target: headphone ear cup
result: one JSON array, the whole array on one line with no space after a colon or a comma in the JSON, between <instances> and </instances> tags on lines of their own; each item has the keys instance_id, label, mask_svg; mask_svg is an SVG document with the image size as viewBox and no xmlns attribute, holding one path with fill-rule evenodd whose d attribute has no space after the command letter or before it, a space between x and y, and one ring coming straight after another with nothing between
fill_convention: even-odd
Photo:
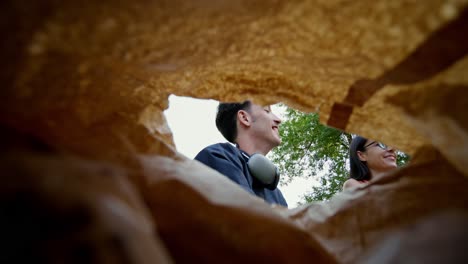
<instances>
[{"instance_id":1,"label":"headphone ear cup","mask_svg":"<svg viewBox=\"0 0 468 264\"><path fill-rule=\"evenodd\" d=\"M256 153L251 156L247 164L250 172L259 182L267 188L272 190L276 189L279 179L280 174L278 169L271 161L261 154Z\"/></svg>"},{"instance_id":2,"label":"headphone ear cup","mask_svg":"<svg viewBox=\"0 0 468 264\"><path fill-rule=\"evenodd\" d=\"M280 177L279 168L274 165L272 166L275 166L275 171L274 180L272 184L266 186L267 189L268 187L268 189L272 190L276 189L279 182Z\"/></svg>"}]
</instances>

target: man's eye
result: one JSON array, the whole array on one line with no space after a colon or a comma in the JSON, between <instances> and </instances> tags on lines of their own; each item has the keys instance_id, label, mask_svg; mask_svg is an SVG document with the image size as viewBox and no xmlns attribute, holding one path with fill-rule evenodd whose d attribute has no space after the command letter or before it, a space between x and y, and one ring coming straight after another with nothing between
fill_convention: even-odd
<instances>
[{"instance_id":1,"label":"man's eye","mask_svg":"<svg viewBox=\"0 0 468 264\"><path fill-rule=\"evenodd\" d=\"M265 112L270 113L270 110L266 109L265 110L264 108Z\"/></svg>"}]
</instances>

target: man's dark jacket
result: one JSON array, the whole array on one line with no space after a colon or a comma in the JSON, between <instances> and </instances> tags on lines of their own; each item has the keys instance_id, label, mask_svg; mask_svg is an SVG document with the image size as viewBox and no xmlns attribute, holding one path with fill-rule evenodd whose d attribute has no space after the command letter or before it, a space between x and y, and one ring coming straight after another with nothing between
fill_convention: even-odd
<instances>
[{"instance_id":1,"label":"man's dark jacket","mask_svg":"<svg viewBox=\"0 0 468 264\"><path fill-rule=\"evenodd\" d=\"M250 173L247 164L249 158L246 153L245 157L238 148L229 143L218 143L207 147L198 153L195 159L216 170L238 184L250 193L262 198L267 202L271 204L278 204L287 207L287 204L281 192L278 188L271 190L261 186L258 180L254 179Z\"/></svg>"}]
</instances>

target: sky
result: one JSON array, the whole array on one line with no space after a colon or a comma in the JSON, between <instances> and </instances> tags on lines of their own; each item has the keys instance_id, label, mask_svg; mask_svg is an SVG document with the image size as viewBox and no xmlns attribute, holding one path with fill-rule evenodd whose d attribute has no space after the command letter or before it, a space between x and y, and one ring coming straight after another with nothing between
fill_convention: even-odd
<instances>
[{"instance_id":1,"label":"sky","mask_svg":"<svg viewBox=\"0 0 468 264\"><path fill-rule=\"evenodd\" d=\"M171 95L169 98L169 108L164 112L169 126L173 134L174 142L178 151L192 160L200 150L209 145L221 142L227 142L217 129L215 123L216 109L219 101L197 99L186 97L182 97ZM301 201L302 195L311 190L313 185L314 181L310 179L297 178L286 186L279 186L290 208L296 207L297 202ZM272 105L273 112L284 120L283 114L281 108Z\"/></svg>"}]
</instances>

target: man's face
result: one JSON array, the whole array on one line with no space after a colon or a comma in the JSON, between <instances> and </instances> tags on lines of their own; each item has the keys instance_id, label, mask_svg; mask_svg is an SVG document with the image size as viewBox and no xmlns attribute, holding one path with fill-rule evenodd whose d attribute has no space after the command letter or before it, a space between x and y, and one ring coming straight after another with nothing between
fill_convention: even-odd
<instances>
[{"instance_id":1,"label":"man's face","mask_svg":"<svg viewBox=\"0 0 468 264\"><path fill-rule=\"evenodd\" d=\"M258 105L252 104L251 106L250 113L252 117L251 133L255 138L255 140L262 140L270 144L272 148L277 146L281 143L281 139L279 133L279 124L281 123L281 119L272 112L270 106L265 106L263 107Z\"/></svg>"}]
</instances>

